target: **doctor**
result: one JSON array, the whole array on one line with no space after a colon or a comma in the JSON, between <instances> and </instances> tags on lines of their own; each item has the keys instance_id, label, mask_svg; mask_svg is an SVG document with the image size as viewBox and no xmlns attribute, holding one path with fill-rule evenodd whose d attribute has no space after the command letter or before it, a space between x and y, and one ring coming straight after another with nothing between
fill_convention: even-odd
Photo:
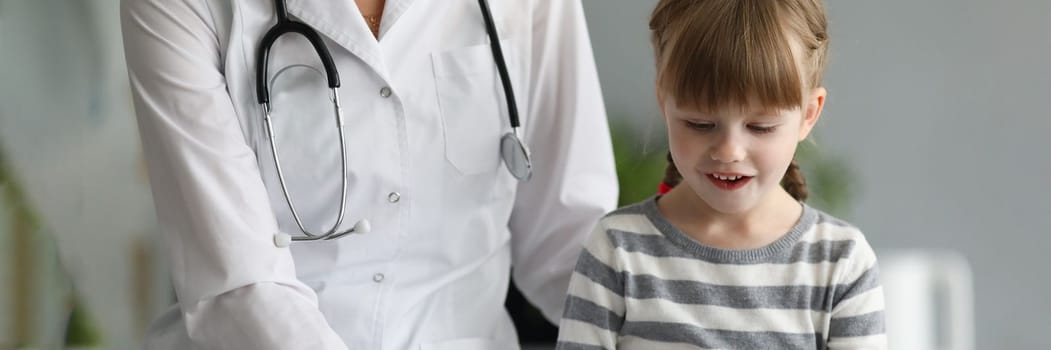
<instances>
[{"instance_id":1,"label":"doctor","mask_svg":"<svg viewBox=\"0 0 1051 350\"><path fill-rule=\"evenodd\" d=\"M147 349L518 349L516 334L503 305L510 277L549 320L557 320L580 243L599 217L614 207L617 191L609 135L580 0L489 0L494 29L489 31L478 0L151 0L124 0L121 7L124 44L141 135L178 304L154 322L145 341ZM331 57L332 69L326 69L319 47L298 33L277 37L267 55L265 72L257 72L263 37L283 16L312 28ZM505 135L516 134L530 150L531 176L511 173L524 158L506 155ZM288 238L328 232L334 224L339 232L357 228L341 238L294 242ZM496 67L500 50L508 71L504 80ZM329 71L338 71L340 89L330 89ZM334 101L340 102L342 127L336 124ZM278 173L272 149L276 149L282 173ZM499 50L490 45L496 33Z\"/></svg>"}]
</instances>

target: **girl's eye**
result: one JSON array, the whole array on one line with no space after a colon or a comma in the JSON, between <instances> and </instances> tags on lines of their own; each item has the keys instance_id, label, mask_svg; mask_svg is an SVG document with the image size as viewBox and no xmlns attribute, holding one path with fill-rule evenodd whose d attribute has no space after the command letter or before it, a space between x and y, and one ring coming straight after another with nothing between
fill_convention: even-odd
<instances>
[{"instance_id":1,"label":"girl's eye","mask_svg":"<svg viewBox=\"0 0 1051 350\"><path fill-rule=\"evenodd\" d=\"M774 132L776 130L776 126L769 126L753 125L749 125L748 128L752 130L754 132L760 134L765 134Z\"/></svg>"},{"instance_id":2,"label":"girl's eye","mask_svg":"<svg viewBox=\"0 0 1051 350\"><path fill-rule=\"evenodd\" d=\"M714 123L704 122L700 122L686 121L687 126L693 129L702 131L706 131L714 129L715 125Z\"/></svg>"}]
</instances>

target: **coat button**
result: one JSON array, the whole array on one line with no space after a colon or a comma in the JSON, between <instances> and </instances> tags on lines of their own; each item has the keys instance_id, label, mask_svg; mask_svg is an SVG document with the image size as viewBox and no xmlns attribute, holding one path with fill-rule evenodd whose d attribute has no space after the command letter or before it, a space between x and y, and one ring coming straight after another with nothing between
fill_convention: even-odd
<instances>
[{"instance_id":1,"label":"coat button","mask_svg":"<svg viewBox=\"0 0 1051 350\"><path fill-rule=\"evenodd\" d=\"M375 273L373 277L373 281L377 283L381 283L384 280L385 276L381 273Z\"/></svg>"},{"instance_id":2,"label":"coat button","mask_svg":"<svg viewBox=\"0 0 1051 350\"><path fill-rule=\"evenodd\" d=\"M379 92L381 97L386 98L390 97L392 93L391 89L388 87L385 86L381 88Z\"/></svg>"},{"instance_id":3,"label":"coat button","mask_svg":"<svg viewBox=\"0 0 1051 350\"><path fill-rule=\"evenodd\" d=\"M400 201L400 194L397 192L390 192L388 196L388 201L391 203L396 203Z\"/></svg>"}]
</instances>

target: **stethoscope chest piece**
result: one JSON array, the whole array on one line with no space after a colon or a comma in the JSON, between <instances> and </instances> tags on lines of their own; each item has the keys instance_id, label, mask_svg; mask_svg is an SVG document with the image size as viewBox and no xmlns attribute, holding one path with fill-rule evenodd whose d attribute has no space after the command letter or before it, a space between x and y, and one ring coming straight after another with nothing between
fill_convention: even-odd
<instances>
[{"instance_id":1,"label":"stethoscope chest piece","mask_svg":"<svg viewBox=\"0 0 1051 350\"><path fill-rule=\"evenodd\" d=\"M502 159L508 170L515 178L521 181L527 181L531 177L532 169L529 151L523 143L517 134L517 128L514 132L506 133L501 139L500 150Z\"/></svg>"}]
</instances>

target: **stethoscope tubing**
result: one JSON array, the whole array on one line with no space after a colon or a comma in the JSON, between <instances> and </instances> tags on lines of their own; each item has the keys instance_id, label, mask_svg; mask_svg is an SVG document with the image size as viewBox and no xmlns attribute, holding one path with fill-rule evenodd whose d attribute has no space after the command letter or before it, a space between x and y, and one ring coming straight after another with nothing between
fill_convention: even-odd
<instances>
[{"instance_id":1,"label":"stethoscope tubing","mask_svg":"<svg viewBox=\"0 0 1051 350\"><path fill-rule=\"evenodd\" d=\"M509 119L511 128L517 131L520 125L516 101L510 79L509 74L496 28L488 4L486 0L478 0L482 12L487 34L490 40L490 47L496 63L504 92L509 114Z\"/></svg>"},{"instance_id":2,"label":"stethoscope tubing","mask_svg":"<svg viewBox=\"0 0 1051 350\"><path fill-rule=\"evenodd\" d=\"M338 229L345 217L347 194L347 174L348 166L344 128L344 120L339 98L340 77L331 55L319 34L306 24L290 19L287 13L284 0L274 0L277 23L264 34L258 49L256 67L257 99L263 110L266 130L280 186L294 220L305 236L291 236L292 241L310 241L335 239L355 232L368 231L369 223L365 220L361 220L351 228L340 232ZM266 78L268 74L269 54L276 40L281 36L289 33L296 33L302 35L310 42L321 61L330 91L339 135L342 175L340 205L336 221L331 228L322 233L311 233L303 224L286 185L277 149L275 131L272 123L270 93ZM520 123L516 101L496 27L487 0L478 0L492 52L499 74L508 110L508 117L512 132L507 134L501 142L501 152L512 175L521 180L527 180L532 172L528 149L522 143L519 135ZM507 140L511 140L519 160L524 160L524 165L509 161L503 144Z\"/></svg>"}]
</instances>

